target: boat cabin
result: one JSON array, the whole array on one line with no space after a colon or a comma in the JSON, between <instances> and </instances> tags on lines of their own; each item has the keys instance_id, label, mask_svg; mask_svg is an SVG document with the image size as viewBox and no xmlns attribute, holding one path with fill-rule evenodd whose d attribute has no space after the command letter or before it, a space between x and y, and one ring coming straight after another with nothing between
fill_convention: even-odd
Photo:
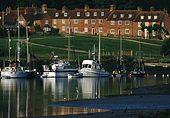
<instances>
[{"instance_id":1,"label":"boat cabin","mask_svg":"<svg viewBox=\"0 0 170 118\"><path fill-rule=\"evenodd\" d=\"M101 65L95 61L93 60L83 60L82 64L82 68L87 68L100 70L101 69Z\"/></svg>"}]
</instances>

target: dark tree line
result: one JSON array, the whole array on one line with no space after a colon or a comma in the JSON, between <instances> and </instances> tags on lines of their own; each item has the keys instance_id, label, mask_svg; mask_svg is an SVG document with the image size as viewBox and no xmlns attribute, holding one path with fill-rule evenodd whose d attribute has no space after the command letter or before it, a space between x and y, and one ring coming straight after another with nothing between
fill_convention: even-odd
<instances>
[{"instance_id":1,"label":"dark tree line","mask_svg":"<svg viewBox=\"0 0 170 118\"><path fill-rule=\"evenodd\" d=\"M169 12L170 8L170 1L168 0L0 0L1 1L0 8L1 11L5 9L7 6L11 6L14 10L15 9L19 6L24 7L28 6L32 6L33 3L39 7L42 5L40 4L47 4L49 8L50 7L60 9L65 5L66 6L70 9L79 8L83 8L84 6L84 4L88 4L91 8L107 8L112 4L116 5L116 8L119 9L135 9L139 6L146 10L150 8L150 6L154 6L156 10L163 10L164 8L168 10Z\"/></svg>"}]
</instances>

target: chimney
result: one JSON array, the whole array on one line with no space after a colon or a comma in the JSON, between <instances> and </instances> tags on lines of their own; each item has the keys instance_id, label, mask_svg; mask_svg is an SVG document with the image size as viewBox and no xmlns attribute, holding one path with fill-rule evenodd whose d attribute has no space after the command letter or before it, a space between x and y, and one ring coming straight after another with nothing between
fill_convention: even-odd
<instances>
[{"instance_id":1,"label":"chimney","mask_svg":"<svg viewBox=\"0 0 170 118\"><path fill-rule=\"evenodd\" d=\"M47 10L47 4L42 4L41 7L41 11L43 12Z\"/></svg>"},{"instance_id":2,"label":"chimney","mask_svg":"<svg viewBox=\"0 0 170 118\"><path fill-rule=\"evenodd\" d=\"M163 9L164 13L168 13L167 9L165 8Z\"/></svg>"},{"instance_id":3,"label":"chimney","mask_svg":"<svg viewBox=\"0 0 170 118\"><path fill-rule=\"evenodd\" d=\"M27 8L24 9L24 14L27 14Z\"/></svg>"},{"instance_id":4,"label":"chimney","mask_svg":"<svg viewBox=\"0 0 170 118\"><path fill-rule=\"evenodd\" d=\"M90 9L89 6L90 5L85 4L84 9L85 12Z\"/></svg>"},{"instance_id":5,"label":"chimney","mask_svg":"<svg viewBox=\"0 0 170 118\"><path fill-rule=\"evenodd\" d=\"M67 8L68 7L64 6L62 8L62 13L66 12Z\"/></svg>"},{"instance_id":6,"label":"chimney","mask_svg":"<svg viewBox=\"0 0 170 118\"><path fill-rule=\"evenodd\" d=\"M11 10L11 7L7 7L6 10L6 14L10 14Z\"/></svg>"},{"instance_id":7,"label":"chimney","mask_svg":"<svg viewBox=\"0 0 170 118\"><path fill-rule=\"evenodd\" d=\"M137 11L142 11L142 7L138 6L137 9Z\"/></svg>"},{"instance_id":8,"label":"chimney","mask_svg":"<svg viewBox=\"0 0 170 118\"><path fill-rule=\"evenodd\" d=\"M150 11L154 11L155 9L152 5L150 8Z\"/></svg>"},{"instance_id":9,"label":"chimney","mask_svg":"<svg viewBox=\"0 0 170 118\"><path fill-rule=\"evenodd\" d=\"M110 11L112 11L116 9L116 6L112 4L111 6L110 4Z\"/></svg>"},{"instance_id":10,"label":"chimney","mask_svg":"<svg viewBox=\"0 0 170 118\"><path fill-rule=\"evenodd\" d=\"M35 8L37 6L34 4L32 4L32 8Z\"/></svg>"}]
</instances>

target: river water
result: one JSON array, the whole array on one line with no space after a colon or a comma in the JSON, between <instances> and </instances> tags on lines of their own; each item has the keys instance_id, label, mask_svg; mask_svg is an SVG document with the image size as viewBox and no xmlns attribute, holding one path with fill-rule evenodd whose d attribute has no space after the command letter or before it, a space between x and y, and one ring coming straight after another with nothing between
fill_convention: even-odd
<instances>
[{"instance_id":1,"label":"river water","mask_svg":"<svg viewBox=\"0 0 170 118\"><path fill-rule=\"evenodd\" d=\"M167 77L161 77L148 76L144 78L133 78L135 77L129 78L88 78L71 79L63 78L57 78L39 79L41 78L33 79L0 79L0 117L4 118L21 117L44 116L64 115L67 114L74 114L87 113L100 112L103 110L97 109L80 108L62 107L53 107L48 105L53 102L62 101L72 100L91 99L95 99L102 98L115 95L133 94L131 90L133 88L158 85L166 84L170 83L170 79Z\"/></svg>"}]
</instances>

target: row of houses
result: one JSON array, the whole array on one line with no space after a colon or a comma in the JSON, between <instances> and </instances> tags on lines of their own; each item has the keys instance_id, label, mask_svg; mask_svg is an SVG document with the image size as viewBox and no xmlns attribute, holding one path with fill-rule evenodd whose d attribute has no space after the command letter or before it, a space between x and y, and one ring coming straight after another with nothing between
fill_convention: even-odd
<instances>
[{"instance_id":1,"label":"row of houses","mask_svg":"<svg viewBox=\"0 0 170 118\"><path fill-rule=\"evenodd\" d=\"M84 9L78 9L70 10L63 6L61 10L58 10L54 8L48 8L46 4L43 4L40 9L34 5L31 7L20 7L19 10L19 22L23 27L29 26L31 32L35 32L35 26L38 26L46 32L51 31L52 27L54 29L59 29L60 34L61 33L72 33L81 34L102 35L106 36L110 35L115 36L136 37L140 37L149 38L149 35L153 37L155 37L158 35L157 30L154 30L150 31L146 28L142 30L141 23L142 23L147 27L152 27L156 24L161 27L165 29L164 31L170 32L170 19L169 15L166 10L160 11L156 11L153 6L152 8L151 6L150 11L146 11L142 10L143 9L139 7L135 10L117 10L115 6L110 4L110 8L104 9L92 9L87 5L84 6ZM0 15L0 25L6 27L13 27L17 26L18 13L17 10L13 10L9 7L7 7L6 10L1 12Z\"/></svg>"}]
</instances>

